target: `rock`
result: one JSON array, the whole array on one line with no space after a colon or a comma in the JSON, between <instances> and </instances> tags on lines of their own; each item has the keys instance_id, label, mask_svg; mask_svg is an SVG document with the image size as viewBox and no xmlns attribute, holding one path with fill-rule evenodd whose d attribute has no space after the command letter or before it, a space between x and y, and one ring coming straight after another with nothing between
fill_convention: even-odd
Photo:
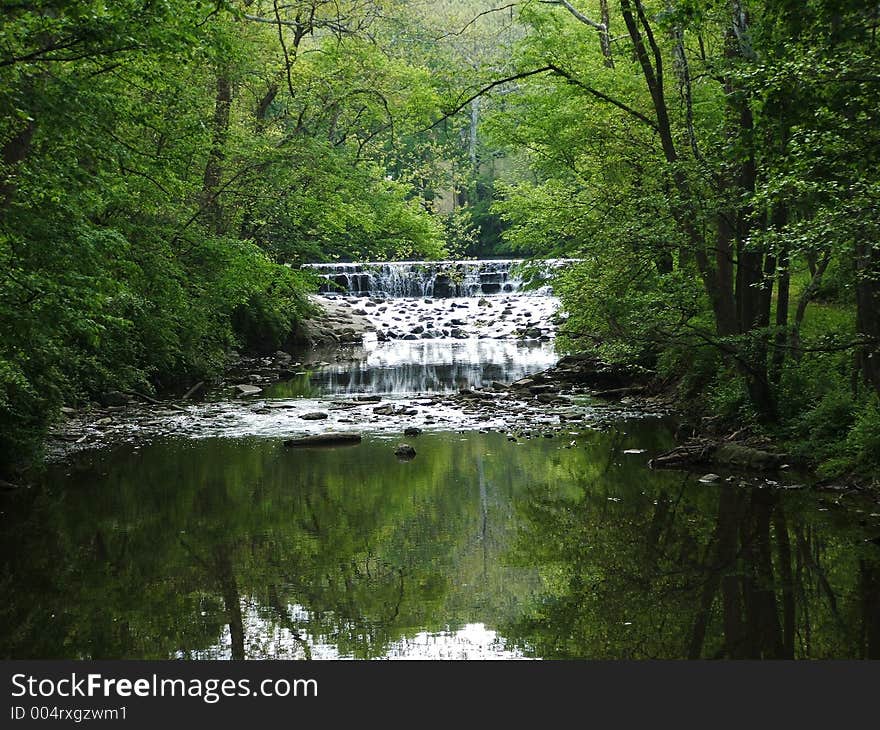
<instances>
[{"instance_id":1,"label":"rock","mask_svg":"<svg viewBox=\"0 0 880 730\"><path fill-rule=\"evenodd\" d=\"M284 441L284 446L290 448L294 448L316 446L330 446L353 445L361 442L362 438L360 434L356 433L323 433Z\"/></svg>"},{"instance_id":2,"label":"rock","mask_svg":"<svg viewBox=\"0 0 880 730\"><path fill-rule=\"evenodd\" d=\"M508 385L499 381L491 381L491 388L496 391L503 391L508 389Z\"/></svg>"},{"instance_id":3,"label":"rock","mask_svg":"<svg viewBox=\"0 0 880 730\"><path fill-rule=\"evenodd\" d=\"M435 297L442 298L454 297L455 289L447 275L439 274L435 277L433 293Z\"/></svg>"},{"instance_id":4,"label":"rock","mask_svg":"<svg viewBox=\"0 0 880 730\"><path fill-rule=\"evenodd\" d=\"M418 436L423 433L422 429L417 427L412 426L407 428L403 431L405 436Z\"/></svg>"},{"instance_id":5,"label":"rock","mask_svg":"<svg viewBox=\"0 0 880 730\"><path fill-rule=\"evenodd\" d=\"M396 409L393 404L388 404L374 408L373 409L373 413L380 415L394 415Z\"/></svg>"},{"instance_id":6,"label":"rock","mask_svg":"<svg viewBox=\"0 0 880 730\"><path fill-rule=\"evenodd\" d=\"M129 402L129 396L119 391L111 391L101 395L100 398L101 404L105 406L126 406Z\"/></svg>"},{"instance_id":7,"label":"rock","mask_svg":"<svg viewBox=\"0 0 880 730\"><path fill-rule=\"evenodd\" d=\"M571 404L571 399L552 393L541 393L536 396L537 402L544 404Z\"/></svg>"},{"instance_id":8,"label":"rock","mask_svg":"<svg viewBox=\"0 0 880 730\"><path fill-rule=\"evenodd\" d=\"M591 393L593 397L605 400L621 400L630 396L646 393L647 388L641 386L627 387L598 391Z\"/></svg>"},{"instance_id":9,"label":"rock","mask_svg":"<svg viewBox=\"0 0 880 730\"><path fill-rule=\"evenodd\" d=\"M486 299L481 297L476 304L480 307L490 307L491 303Z\"/></svg>"},{"instance_id":10,"label":"rock","mask_svg":"<svg viewBox=\"0 0 880 730\"><path fill-rule=\"evenodd\" d=\"M275 352L274 356L274 360L277 364L282 366L286 366L291 364L293 359L289 353L280 350Z\"/></svg>"},{"instance_id":11,"label":"rock","mask_svg":"<svg viewBox=\"0 0 880 730\"><path fill-rule=\"evenodd\" d=\"M535 384L535 380L529 378L525 378L515 382L510 386L513 388L528 388Z\"/></svg>"},{"instance_id":12,"label":"rock","mask_svg":"<svg viewBox=\"0 0 880 730\"><path fill-rule=\"evenodd\" d=\"M702 483L714 483L720 481L721 477L718 475L713 473L709 473L702 476L698 481Z\"/></svg>"},{"instance_id":13,"label":"rock","mask_svg":"<svg viewBox=\"0 0 880 730\"><path fill-rule=\"evenodd\" d=\"M323 412L312 412L308 413L302 414L298 417L303 420L323 420L328 418L328 414Z\"/></svg>"},{"instance_id":14,"label":"rock","mask_svg":"<svg viewBox=\"0 0 880 730\"><path fill-rule=\"evenodd\" d=\"M249 384L240 384L235 386L235 391L236 389L238 395L245 396L250 395L254 395L258 394L262 392L262 388Z\"/></svg>"},{"instance_id":15,"label":"rock","mask_svg":"<svg viewBox=\"0 0 880 730\"><path fill-rule=\"evenodd\" d=\"M405 443L401 443L396 446L394 453L399 460L405 461L413 459L416 455L416 450L410 445Z\"/></svg>"},{"instance_id":16,"label":"rock","mask_svg":"<svg viewBox=\"0 0 880 730\"><path fill-rule=\"evenodd\" d=\"M494 400L495 396L491 393L482 391L476 391L466 388L459 391L459 395L470 398L473 398L483 400Z\"/></svg>"}]
</instances>

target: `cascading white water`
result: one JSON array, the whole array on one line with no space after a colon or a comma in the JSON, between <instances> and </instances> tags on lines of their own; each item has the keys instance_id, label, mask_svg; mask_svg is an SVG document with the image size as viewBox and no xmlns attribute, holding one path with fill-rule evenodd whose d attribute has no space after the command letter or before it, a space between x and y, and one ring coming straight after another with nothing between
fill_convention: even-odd
<instances>
[{"instance_id":1,"label":"cascading white water","mask_svg":"<svg viewBox=\"0 0 880 730\"><path fill-rule=\"evenodd\" d=\"M521 292L527 283L540 283L556 269L564 265L566 260L543 260L539 267L530 267L526 274L522 260L472 260L468 261L429 261L311 264L304 267L314 270L327 282L321 286L320 292L387 298L426 297L448 298L453 297L466 297Z\"/></svg>"}]
</instances>

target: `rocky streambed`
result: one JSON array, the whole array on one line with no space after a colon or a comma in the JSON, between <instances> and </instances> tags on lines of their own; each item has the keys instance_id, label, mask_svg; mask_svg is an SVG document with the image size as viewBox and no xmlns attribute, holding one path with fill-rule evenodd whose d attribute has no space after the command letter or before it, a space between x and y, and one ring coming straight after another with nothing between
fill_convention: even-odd
<instances>
[{"instance_id":1,"label":"rocky streambed","mask_svg":"<svg viewBox=\"0 0 880 730\"><path fill-rule=\"evenodd\" d=\"M370 435L402 436L410 441L426 431L502 432L512 444L533 439L557 439L563 448L574 448L583 433L611 427L635 418L673 419L670 394L655 390L651 375L636 368L611 367L590 357L557 357L553 343L560 319L557 300L550 296L509 295L439 299L428 297L401 299L333 295L314 298L319 314L303 327L309 342L297 350L260 357L234 357L223 381L193 388L183 399L158 400L144 394L109 393L100 404L65 413L65 420L52 432L49 453L56 457L119 443L143 443L169 436L192 439L259 437L312 446L322 439L337 445L357 443L353 436ZM792 470L789 458L761 440L744 433L712 438L681 435L680 444L667 453L654 454L646 466L686 470L700 474L707 483L727 479L745 484L796 487L808 481ZM769 479L767 474L790 473L785 479Z\"/></svg>"},{"instance_id":2,"label":"rocky streambed","mask_svg":"<svg viewBox=\"0 0 880 730\"><path fill-rule=\"evenodd\" d=\"M605 387L619 381L620 374L596 373L577 362L564 360L559 364L510 383L494 380L487 387L465 388L448 392L391 394L349 393L319 397L272 397L273 388L288 382L282 379L272 383L266 369L252 382L231 387L238 397L224 397L197 403L178 402L161 405L131 399L127 404L92 408L69 415L64 425L54 434L60 449L83 448L116 441L147 440L170 434L192 438L257 436L290 438L341 432L394 433L436 430L476 430L504 432L511 439L576 437L575 430L600 428L626 417L664 416L670 412L665 397L622 395L622 391ZM339 365L323 362L301 376L308 378ZM288 372L281 366L275 372L284 377Z\"/></svg>"}]
</instances>

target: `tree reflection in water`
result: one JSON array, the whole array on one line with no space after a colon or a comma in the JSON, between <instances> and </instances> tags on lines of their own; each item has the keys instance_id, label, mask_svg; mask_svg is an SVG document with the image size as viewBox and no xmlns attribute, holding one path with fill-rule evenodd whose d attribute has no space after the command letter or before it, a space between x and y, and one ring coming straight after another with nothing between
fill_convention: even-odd
<instances>
[{"instance_id":1,"label":"tree reflection in water","mask_svg":"<svg viewBox=\"0 0 880 730\"><path fill-rule=\"evenodd\" d=\"M78 464L48 473L43 487L3 499L4 529L0 538L0 656L18 658L73 657L115 658L224 657L530 656L551 658L674 657L776 658L799 657L877 657L879 644L880 564L876 522L861 526L858 516L810 493L704 485L679 473L650 472L644 462L670 440L657 423L626 424L618 431L582 434L576 447L547 438L509 445L502 434L425 434L419 438L417 459L402 464L392 456L393 441L369 440L352 449L289 451L273 440L170 440L139 448L84 455ZM622 453L635 445L649 451L637 456Z\"/></svg>"}]
</instances>

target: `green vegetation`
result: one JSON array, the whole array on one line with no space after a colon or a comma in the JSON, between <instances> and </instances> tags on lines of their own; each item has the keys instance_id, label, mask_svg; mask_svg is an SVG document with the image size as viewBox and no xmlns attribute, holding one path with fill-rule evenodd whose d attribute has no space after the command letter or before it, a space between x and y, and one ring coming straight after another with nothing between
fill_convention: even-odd
<instances>
[{"instance_id":1,"label":"green vegetation","mask_svg":"<svg viewBox=\"0 0 880 730\"><path fill-rule=\"evenodd\" d=\"M306 309L311 283L298 266L307 261L509 254L579 258L559 286L567 311L566 344L611 359L642 362L677 384L694 420L719 415L731 428L747 425L780 439L830 473L876 477L880 380L880 162L878 10L869 0L606 0L492 2L488 0L293 0L71 1L19 0L5 4L0 36L0 465L26 460L62 404L78 404L110 389L179 387L221 371L230 348L268 351L282 347Z\"/></svg>"},{"instance_id":2,"label":"green vegetation","mask_svg":"<svg viewBox=\"0 0 880 730\"><path fill-rule=\"evenodd\" d=\"M880 167L878 15L876 3L853 0L687 0L586 0L579 2L520 3L520 17L525 26L510 79L518 79L520 93L505 96L504 107L487 122L487 133L527 163L519 179L505 183L495 207L505 220L507 241L525 251L562 254L583 259L563 279L559 289L569 313L566 343L573 349L596 350L609 360L640 361L681 385L680 395L694 419L720 416L731 431L748 425L782 440L831 475L853 472L876 479L880 382Z\"/></svg>"},{"instance_id":3,"label":"green vegetation","mask_svg":"<svg viewBox=\"0 0 880 730\"><path fill-rule=\"evenodd\" d=\"M401 139L430 123L439 112L427 69L393 53L390 21L379 21L377 3L350 3L344 18L337 17L336 5L318 0L285 4L187 0L176 2L35 0L5 3L0 33L0 453L0 472L27 460L62 404L74 405L109 390L136 387L147 391L191 383L221 370L231 347L273 351L284 344L307 306L305 296L313 284L297 270L299 263L336 258L438 257L444 253L443 220L432 215L412 179L390 174L413 149L397 150Z\"/></svg>"}]
</instances>

